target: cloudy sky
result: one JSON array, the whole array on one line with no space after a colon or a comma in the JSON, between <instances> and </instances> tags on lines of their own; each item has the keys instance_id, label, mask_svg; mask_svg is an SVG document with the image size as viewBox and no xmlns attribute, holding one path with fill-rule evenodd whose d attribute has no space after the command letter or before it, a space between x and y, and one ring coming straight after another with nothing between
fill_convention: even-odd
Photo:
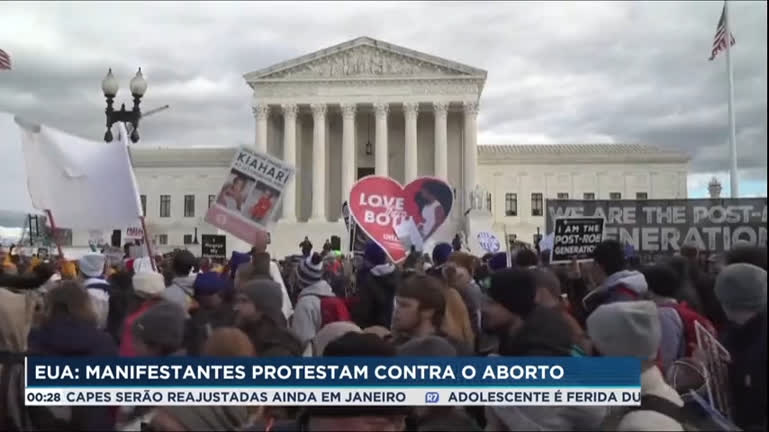
<instances>
[{"instance_id":1,"label":"cloudy sky","mask_svg":"<svg viewBox=\"0 0 769 432\"><path fill-rule=\"evenodd\" d=\"M147 118L140 129L143 146L230 146L251 142L254 133L249 91L242 74L364 35L488 70L488 81L481 99L480 144L551 143L645 143L680 150L693 156L689 181L690 197L703 196L710 176L720 176L728 193L728 136L726 63L723 54L712 63L707 60L722 4L716 1L686 2L573 2L569 3L489 2L417 3L401 2L215 3L3 2L0 15L0 47L12 56L14 71L0 73L0 109L29 117L81 136L100 140L104 132L104 103L99 84L110 66L123 85L118 101L129 102L127 83L141 65L150 86L143 103L146 110L170 103L171 109ZM733 51L735 99L742 193L766 196L767 162L767 3L758 1L730 2L731 21L737 43ZM0 172L9 172L8 162L0 158Z\"/></svg>"}]
</instances>

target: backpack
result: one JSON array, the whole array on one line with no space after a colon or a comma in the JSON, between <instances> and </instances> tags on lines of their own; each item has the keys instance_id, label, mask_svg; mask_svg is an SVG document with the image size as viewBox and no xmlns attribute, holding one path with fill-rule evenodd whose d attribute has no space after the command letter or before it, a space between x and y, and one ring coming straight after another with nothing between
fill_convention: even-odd
<instances>
[{"instance_id":1,"label":"backpack","mask_svg":"<svg viewBox=\"0 0 769 432\"><path fill-rule=\"evenodd\" d=\"M739 430L737 427L727 420L720 414L707 407L707 403L701 400L701 403L687 404L681 407L666 399L653 395L647 394L641 396L641 405L632 407L628 410L624 412L623 416L631 412L642 410L653 411L669 417L680 424L685 431L724 431Z\"/></svg>"},{"instance_id":2,"label":"backpack","mask_svg":"<svg viewBox=\"0 0 769 432\"><path fill-rule=\"evenodd\" d=\"M701 429L695 426L696 420L690 411L684 407L679 406L667 399L649 394L641 395L641 402L640 406L634 406L625 411L623 416L635 411L653 411L666 416L672 419L681 425L685 431L696 431Z\"/></svg>"},{"instance_id":3,"label":"backpack","mask_svg":"<svg viewBox=\"0 0 769 432\"><path fill-rule=\"evenodd\" d=\"M339 321L352 321L351 315L344 299L334 296L319 296L321 316L321 328L327 324Z\"/></svg>"},{"instance_id":4,"label":"backpack","mask_svg":"<svg viewBox=\"0 0 769 432\"><path fill-rule=\"evenodd\" d=\"M697 346L697 339L695 322L699 322L704 328L714 336L716 336L716 330L710 321L691 308L684 302L660 305L660 307L667 307L676 310L682 322L685 347L684 357L691 357Z\"/></svg>"}]
</instances>

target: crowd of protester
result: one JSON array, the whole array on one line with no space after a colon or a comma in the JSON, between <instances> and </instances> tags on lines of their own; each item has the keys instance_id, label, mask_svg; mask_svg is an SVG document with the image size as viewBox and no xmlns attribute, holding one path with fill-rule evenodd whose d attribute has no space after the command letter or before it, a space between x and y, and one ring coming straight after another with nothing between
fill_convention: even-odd
<instances>
[{"instance_id":1,"label":"crowd of protester","mask_svg":"<svg viewBox=\"0 0 769 432\"><path fill-rule=\"evenodd\" d=\"M303 431L348 430L363 431L688 430L699 420L691 413L688 389L702 391L704 384L695 373L680 379L683 364L701 372L703 355L693 331L697 322L718 338L732 357L728 365L731 420L742 430L766 430L767 248L737 247L726 254L717 273L702 272L695 248L683 247L678 256L643 266L635 265L619 242L606 240L597 247L589 264L549 265L534 250L520 250L511 259L504 253L475 256L447 243L438 244L429 256L413 251L402 264L393 264L379 246L369 242L360 257L344 256L326 245L317 253L307 238L300 246L301 253L278 262L267 253L267 237L258 239L250 253L234 253L227 263L214 263L182 249L166 257L125 259L113 267L100 253L87 254L75 263L9 255L7 250L0 250L0 398L0 430L122 430L195 431L200 430ZM202 406L143 407L26 407L23 398L23 356L29 354L72 356L234 356L257 357L314 356L616 356L641 358L641 407L565 406L421 407L375 406L338 407Z\"/></svg>"}]
</instances>

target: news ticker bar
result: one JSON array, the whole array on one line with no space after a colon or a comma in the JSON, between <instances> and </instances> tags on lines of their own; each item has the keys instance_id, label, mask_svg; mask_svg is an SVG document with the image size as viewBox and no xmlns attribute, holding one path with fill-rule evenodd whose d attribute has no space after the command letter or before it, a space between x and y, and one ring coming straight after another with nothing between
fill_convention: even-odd
<instances>
[{"instance_id":1,"label":"news ticker bar","mask_svg":"<svg viewBox=\"0 0 769 432\"><path fill-rule=\"evenodd\" d=\"M125 404L136 406L181 405L187 406L224 405L244 405L267 404L275 406L430 406L638 406L640 402L640 387L607 388L603 387L543 387L491 388L487 387L421 388L398 388L364 387L349 388L329 387L324 388L312 387L288 389L264 388L249 388L245 389L208 387L202 388L180 387L145 388L123 387L41 388L26 388L25 399L27 406L111 406Z\"/></svg>"}]
</instances>

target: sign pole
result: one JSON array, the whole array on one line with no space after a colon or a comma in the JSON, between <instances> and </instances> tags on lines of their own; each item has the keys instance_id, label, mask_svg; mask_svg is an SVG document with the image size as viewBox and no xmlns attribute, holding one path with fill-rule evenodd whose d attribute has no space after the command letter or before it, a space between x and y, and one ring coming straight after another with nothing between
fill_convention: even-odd
<instances>
[{"instance_id":1,"label":"sign pole","mask_svg":"<svg viewBox=\"0 0 769 432\"><path fill-rule=\"evenodd\" d=\"M45 210L47 214L51 224L52 234L58 253L61 259L65 258L64 257L60 244L56 236L56 227L52 213L50 210Z\"/></svg>"},{"instance_id":2,"label":"sign pole","mask_svg":"<svg viewBox=\"0 0 769 432\"><path fill-rule=\"evenodd\" d=\"M144 215L139 217L141 224L142 228L146 247L151 263L153 271L157 271L156 265L152 251L150 241L145 222Z\"/></svg>"}]
</instances>

